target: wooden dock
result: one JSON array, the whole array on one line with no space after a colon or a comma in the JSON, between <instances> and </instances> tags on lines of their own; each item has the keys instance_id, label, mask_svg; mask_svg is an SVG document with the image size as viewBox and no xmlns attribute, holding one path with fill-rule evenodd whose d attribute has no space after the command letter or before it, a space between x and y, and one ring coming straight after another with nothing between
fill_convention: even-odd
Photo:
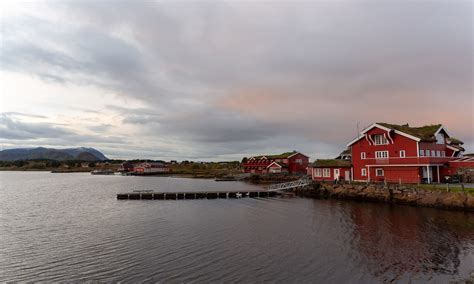
<instances>
[{"instance_id":1,"label":"wooden dock","mask_svg":"<svg viewBox=\"0 0 474 284\"><path fill-rule=\"evenodd\" d=\"M121 193L117 194L117 199L120 200L179 200L208 199L222 199L235 198L233 199L250 197L251 198L261 198L274 197L281 193L277 191L221 191L217 192L211 191L189 192L152 192L148 191L127 193Z\"/></svg>"}]
</instances>

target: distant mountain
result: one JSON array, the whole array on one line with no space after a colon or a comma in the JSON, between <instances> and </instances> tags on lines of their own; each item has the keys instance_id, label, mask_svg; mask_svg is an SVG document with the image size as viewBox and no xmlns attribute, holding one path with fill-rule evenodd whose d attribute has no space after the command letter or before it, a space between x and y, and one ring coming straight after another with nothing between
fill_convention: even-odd
<instances>
[{"instance_id":1,"label":"distant mountain","mask_svg":"<svg viewBox=\"0 0 474 284\"><path fill-rule=\"evenodd\" d=\"M8 149L0 151L0 160L3 161L26 160L33 159L48 159L60 161L71 160L98 161L109 160L101 152L93 148L80 147L78 148L56 149L50 148L39 147L37 148L26 148Z\"/></svg>"}]
</instances>

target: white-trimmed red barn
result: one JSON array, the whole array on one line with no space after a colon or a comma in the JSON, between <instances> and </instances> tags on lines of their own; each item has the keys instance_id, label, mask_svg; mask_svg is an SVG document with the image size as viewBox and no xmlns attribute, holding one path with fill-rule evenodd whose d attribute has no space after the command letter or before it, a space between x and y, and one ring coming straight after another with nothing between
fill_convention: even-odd
<instances>
[{"instance_id":1,"label":"white-trimmed red barn","mask_svg":"<svg viewBox=\"0 0 474 284\"><path fill-rule=\"evenodd\" d=\"M288 152L276 155L263 155L253 156L247 159L242 162L242 168L245 173L263 174L274 173L304 174L305 174L308 166L309 161L309 157L297 151Z\"/></svg>"},{"instance_id":2,"label":"white-trimmed red barn","mask_svg":"<svg viewBox=\"0 0 474 284\"><path fill-rule=\"evenodd\" d=\"M440 124L417 127L384 123L375 123L362 131L359 136L347 145L352 151L353 179L357 181L380 181L409 183L432 182L443 182L445 176L453 174L449 162L462 157L462 142L450 136L445 128Z\"/></svg>"}]
</instances>

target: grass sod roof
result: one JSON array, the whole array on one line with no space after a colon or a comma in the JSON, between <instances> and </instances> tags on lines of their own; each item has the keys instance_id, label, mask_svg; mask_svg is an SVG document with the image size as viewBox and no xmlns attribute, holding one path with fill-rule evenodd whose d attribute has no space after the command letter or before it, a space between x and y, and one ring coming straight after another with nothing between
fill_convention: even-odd
<instances>
[{"instance_id":1,"label":"grass sod roof","mask_svg":"<svg viewBox=\"0 0 474 284\"><path fill-rule=\"evenodd\" d=\"M378 124L385 127L403 132L421 139L421 141L429 142L433 142L436 141L435 134L438 129L442 126L441 124L425 125L427 126L417 127L410 127L408 124L404 125L400 125L385 123L376 123Z\"/></svg>"},{"instance_id":2,"label":"grass sod roof","mask_svg":"<svg viewBox=\"0 0 474 284\"><path fill-rule=\"evenodd\" d=\"M262 159L260 158L265 157L269 159L282 159L287 158L296 153L298 153L297 151L294 151L290 152L286 152L281 154L273 155L265 155L251 156L256 159Z\"/></svg>"},{"instance_id":3,"label":"grass sod roof","mask_svg":"<svg viewBox=\"0 0 474 284\"><path fill-rule=\"evenodd\" d=\"M310 166L315 167L319 167L319 168L323 167L327 167L332 168L330 167L335 167L346 168L344 167L350 168L351 166L351 161L347 160L333 159L318 159Z\"/></svg>"},{"instance_id":4,"label":"grass sod roof","mask_svg":"<svg viewBox=\"0 0 474 284\"><path fill-rule=\"evenodd\" d=\"M450 137L449 140L451 141L451 145L463 145L464 143L464 142L454 137Z\"/></svg>"},{"instance_id":5,"label":"grass sod roof","mask_svg":"<svg viewBox=\"0 0 474 284\"><path fill-rule=\"evenodd\" d=\"M349 149L347 149L343 151L339 154L340 156L345 155L350 155L351 153L351 149L347 148Z\"/></svg>"}]
</instances>

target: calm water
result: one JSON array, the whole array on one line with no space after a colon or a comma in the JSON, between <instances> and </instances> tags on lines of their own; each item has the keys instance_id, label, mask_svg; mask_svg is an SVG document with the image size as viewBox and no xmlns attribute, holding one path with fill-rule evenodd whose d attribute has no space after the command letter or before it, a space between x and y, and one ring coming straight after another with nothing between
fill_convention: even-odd
<instances>
[{"instance_id":1,"label":"calm water","mask_svg":"<svg viewBox=\"0 0 474 284\"><path fill-rule=\"evenodd\" d=\"M264 281L345 283L418 282L446 283L452 280L466 279L474 269L474 214L378 204L316 200L295 197L262 199L160 201L117 201L115 194L136 189L151 189L169 191L215 189L241 189L253 186L242 183L160 177L93 176L89 174L53 174L42 172L0 172L0 281L151 281L180 282L184 281L207 282L260 282Z\"/></svg>"}]
</instances>

